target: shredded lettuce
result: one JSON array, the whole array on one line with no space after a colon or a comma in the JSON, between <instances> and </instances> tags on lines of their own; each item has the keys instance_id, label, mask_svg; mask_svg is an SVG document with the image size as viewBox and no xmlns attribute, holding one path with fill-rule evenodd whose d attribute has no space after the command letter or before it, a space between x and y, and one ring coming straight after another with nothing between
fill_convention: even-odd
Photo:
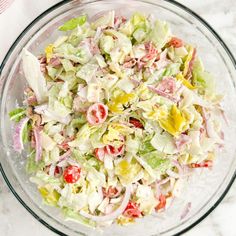
<instances>
[{"instance_id":1,"label":"shredded lettuce","mask_svg":"<svg viewBox=\"0 0 236 236\"><path fill-rule=\"evenodd\" d=\"M177 153L177 150L174 142L174 138L169 134L166 132L161 133L163 134L158 134L156 133L150 142L153 147L157 150L164 153L169 154L173 154Z\"/></svg>"},{"instance_id":2,"label":"shredded lettuce","mask_svg":"<svg viewBox=\"0 0 236 236\"><path fill-rule=\"evenodd\" d=\"M73 18L64 23L63 25L59 27L59 30L62 31L67 31L75 29L77 26L81 26L82 25L87 21L87 16L85 15L83 15L76 18Z\"/></svg>"},{"instance_id":3,"label":"shredded lettuce","mask_svg":"<svg viewBox=\"0 0 236 236\"><path fill-rule=\"evenodd\" d=\"M91 27L95 29L99 27L100 27L104 28L109 26L112 27L114 26L114 22L115 12L113 11L108 12L107 14L105 14L99 18L94 22L91 25Z\"/></svg>"},{"instance_id":4,"label":"shredded lettuce","mask_svg":"<svg viewBox=\"0 0 236 236\"><path fill-rule=\"evenodd\" d=\"M193 65L193 79L195 86L199 88L201 93L202 92L203 92L209 96L215 93L215 82L213 77L210 73L205 71L202 63L200 59L196 59Z\"/></svg>"},{"instance_id":5,"label":"shredded lettuce","mask_svg":"<svg viewBox=\"0 0 236 236\"><path fill-rule=\"evenodd\" d=\"M149 165L154 169L160 171L161 173L165 173L166 170L169 169L170 165L170 160L167 158L160 157L160 153L156 151L152 151L154 152L147 153L142 156L142 157L147 163Z\"/></svg>"},{"instance_id":6,"label":"shredded lettuce","mask_svg":"<svg viewBox=\"0 0 236 236\"><path fill-rule=\"evenodd\" d=\"M11 120L12 120L16 122L19 122L26 114L26 109L24 108L17 108L9 112L10 121Z\"/></svg>"},{"instance_id":7,"label":"shredded lettuce","mask_svg":"<svg viewBox=\"0 0 236 236\"><path fill-rule=\"evenodd\" d=\"M134 223L137 214L140 218L155 212L159 213L168 208L173 198L183 193L181 186L186 177L193 173L194 168L212 167L216 150L224 144L224 137L220 117L223 112L220 103L222 96L216 93L214 78L204 67L197 53L197 48L172 34L167 22L157 19L139 12L134 13L128 18L111 11L92 17L88 21L86 15L81 15L66 22L58 28L62 35L45 47L41 55L37 57L25 49L23 50L22 61L24 74L30 88L25 90L25 99L22 106L9 112L10 121L19 122L13 132L13 146L16 151L22 151L24 147L30 153L26 160L26 172L31 175L30 179L37 187L45 204L60 208L64 213L66 220L73 220L92 227L104 227L113 223L124 224ZM187 176L184 172L191 168Z\"/></svg>"},{"instance_id":8,"label":"shredded lettuce","mask_svg":"<svg viewBox=\"0 0 236 236\"><path fill-rule=\"evenodd\" d=\"M65 215L66 220L74 220L80 222L82 224L87 225L85 226L95 227L96 224L92 221L82 216L77 212L69 208L64 208L63 211L64 217Z\"/></svg>"},{"instance_id":9,"label":"shredded lettuce","mask_svg":"<svg viewBox=\"0 0 236 236\"><path fill-rule=\"evenodd\" d=\"M38 162L35 161L35 151L32 151L27 158L26 165L26 172L30 174L36 173L38 171L43 169L44 165L45 165L43 160L42 160Z\"/></svg>"},{"instance_id":10,"label":"shredded lettuce","mask_svg":"<svg viewBox=\"0 0 236 236\"><path fill-rule=\"evenodd\" d=\"M57 203L60 197L60 194L55 190L51 190L51 191L49 190L45 187L41 187L40 186L39 191L44 201L47 205L53 206L57 206Z\"/></svg>"},{"instance_id":11,"label":"shredded lettuce","mask_svg":"<svg viewBox=\"0 0 236 236\"><path fill-rule=\"evenodd\" d=\"M35 93L37 100L38 103L41 103L47 100L47 90L46 81L44 76L40 68L40 64L37 58L31 53L28 50L24 49L23 52L22 58L23 66L23 70L28 83L29 83L29 85Z\"/></svg>"},{"instance_id":12,"label":"shredded lettuce","mask_svg":"<svg viewBox=\"0 0 236 236\"><path fill-rule=\"evenodd\" d=\"M167 23L163 21L157 20L156 20L153 28L149 33L146 38L146 41L152 41L156 46L159 49L163 48L170 39L171 34L170 29Z\"/></svg>"}]
</instances>

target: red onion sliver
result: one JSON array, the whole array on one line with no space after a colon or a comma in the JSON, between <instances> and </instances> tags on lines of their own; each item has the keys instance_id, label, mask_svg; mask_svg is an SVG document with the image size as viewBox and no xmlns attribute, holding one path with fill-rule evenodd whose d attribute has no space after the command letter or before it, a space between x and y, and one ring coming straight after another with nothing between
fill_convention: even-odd
<instances>
[{"instance_id":1,"label":"red onion sliver","mask_svg":"<svg viewBox=\"0 0 236 236\"><path fill-rule=\"evenodd\" d=\"M33 130L34 135L35 139L36 149L35 161L37 162L41 160L42 156L42 142L41 138L40 131L39 127L35 127Z\"/></svg>"},{"instance_id":2,"label":"red onion sliver","mask_svg":"<svg viewBox=\"0 0 236 236\"><path fill-rule=\"evenodd\" d=\"M26 117L22 119L16 126L14 131L13 140L13 146L14 150L20 153L21 153L21 152L24 148L22 137L23 135L23 131L26 124L28 123L29 119L30 118Z\"/></svg>"},{"instance_id":3,"label":"red onion sliver","mask_svg":"<svg viewBox=\"0 0 236 236\"><path fill-rule=\"evenodd\" d=\"M88 213L84 211L80 211L80 214L85 217L90 219L96 222L100 222L113 220L119 216L123 213L129 201L131 194L131 187L130 185L126 187L126 192L125 192L123 200L121 204L116 210L111 213L104 216L95 216Z\"/></svg>"},{"instance_id":4,"label":"red onion sliver","mask_svg":"<svg viewBox=\"0 0 236 236\"><path fill-rule=\"evenodd\" d=\"M61 162L67 159L71 154L72 153L71 150L68 150L68 151L64 153L64 154L59 157L59 162Z\"/></svg>"},{"instance_id":5,"label":"red onion sliver","mask_svg":"<svg viewBox=\"0 0 236 236\"><path fill-rule=\"evenodd\" d=\"M170 180L170 177L168 177L166 178L161 180L157 182L158 185L162 185L166 183Z\"/></svg>"},{"instance_id":6,"label":"red onion sliver","mask_svg":"<svg viewBox=\"0 0 236 236\"><path fill-rule=\"evenodd\" d=\"M180 217L182 219L186 217L186 216L189 212L191 208L191 202L188 202L184 209L184 210Z\"/></svg>"},{"instance_id":7,"label":"red onion sliver","mask_svg":"<svg viewBox=\"0 0 236 236\"><path fill-rule=\"evenodd\" d=\"M172 162L174 166L178 169L178 174L181 175L183 174L184 170L183 168L178 161L174 160Z\"/></svg>"},{"instance_id":8,"label":"red onion sliver","mask_svg":"<svg viewBox=\"0 0 236 236\"><path fill-rule=\"evenodd\" d=\"M173 178L177 179L181 176L179 174L171 170L167 170L166 172L169 176Z\"/></svg>"}]
</instances>

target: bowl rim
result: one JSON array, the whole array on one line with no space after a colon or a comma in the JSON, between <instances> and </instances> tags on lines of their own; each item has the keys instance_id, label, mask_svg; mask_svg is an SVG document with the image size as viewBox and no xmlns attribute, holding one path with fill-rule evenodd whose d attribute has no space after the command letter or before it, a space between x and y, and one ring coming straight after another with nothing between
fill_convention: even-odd
<instances>
[{"instance_id":1,"label":"bowl rim","mask_svg":"<svg viewBox=\"0 0 236 236\"><path fill-rule=\"evenodd\" d=\"M221 45L224 49L232 63L236 71L236 60L229 48L224 41L209 23L200 16L195 12L189 8L180 3L175 0L161 0L171 4L185 11L194 17L208 29ZM16 47L18 43L33 25L34 25L45 16L52 11L70 2L73 2L73 0L62 0L44 11L32 21L28 24L16 39L11 46L7 52L0 66L0 77L4 67L13 51ZM2 175L5 182L10 190L16 198L21 204L32 216L49 229L55 233L61 236L69 236L65 234L52 226L42 219L32 210L28 206L18 194L14 189L7 177L0 162L0 171ZM182 235L197 225L211 213L222 201L230 189L234 182L236 178L236 169L233 175L224 191L215 203L206 213L201 216L194 222L179 232L173 235L174 236Z\"/></svg>"}]
</instances>

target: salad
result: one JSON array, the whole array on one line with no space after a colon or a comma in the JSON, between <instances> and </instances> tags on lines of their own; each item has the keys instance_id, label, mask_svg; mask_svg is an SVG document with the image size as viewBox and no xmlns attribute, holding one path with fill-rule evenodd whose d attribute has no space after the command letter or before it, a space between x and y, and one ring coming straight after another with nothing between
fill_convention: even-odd
<instances>
[{"instance_id":1,"label":"salad","mask_svg":"<svg viewBox=\"0 0 236 236\"><path fill-rule=\"evenodd\" d=\"M212 168L216 151L223 146L224 140L220 119L223 114L220 104L222 97L215 92L215 84L212 75L206 71L197 53L197 48L172 34L167 23L141 13L135 13L128 19L122 16L116 16L114 10L91 22L86 15L71 19L59 28L61 35L56 41L46 46L43 54L35 56L25 48L22 53L22 66L28 85L24 91L25 99L22 106L18 107L9 113L11 120L15 121L13 140L13 148L20 153L24 150L28 153L26 167L32 182L36 184L44 203L61 209L66 217L94 227L116 223L124 225L134 222L136 218L141 218L154 213L165 211L181 191L181 183L198 168Z\"/></svg>"}]
</instances>

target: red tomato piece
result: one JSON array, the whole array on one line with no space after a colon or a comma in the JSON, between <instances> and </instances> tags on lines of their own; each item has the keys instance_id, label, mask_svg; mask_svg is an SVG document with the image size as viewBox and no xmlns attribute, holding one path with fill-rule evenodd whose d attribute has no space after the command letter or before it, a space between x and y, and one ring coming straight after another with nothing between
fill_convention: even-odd
<instances>
[{"instance_id":1,"label":"red tomato piece","mask_svg":"<svg viewBox=\"0 0 236 236\"><path fill-rule=\"evenodd\" d=\"M80 175L81 169L77 166L68 166L64 171L64 172L63 176L65 181L68 183L74 183L78 181L80 177Z\"/></svg>"},{"instance_id":2,"label":"red tomato piece","mask_svg":"<svg viewBox=\"0 0 236 236\"><path fill-rule=\"evenodd\" d=\"M105 148L96 148L95 151L95 155L98 160L103 161L106 153L105 150Z\"/></svg>"},{"instance_id":3,"label":"red tomato piece","mask_svg":"<svg viewBox=\"0 0 236 236\"><path fill-rule=\"evenodd\" d=\"M105 148L106 153L113 156L117 156L121 155L124 151L124 145L123 145L118 148L115 147L110 145L107 145Z\"/></svg>"},{"instance_id":4,"label":"red tomato piece","mask_svg":"<svg viewBox=\"0 0 236 236\"><path fill-rule=\"evenodd\" d=\"M129 123L133 124L136 128L140 128L143 129L144 128L142 123L137 119L131 117L129 120Z\"/></svg>"},{"instance_id":5,"label":"red tomato piece","mask_svg":"<svg viewBox=\"0 0 236 236\"><path fill-rule=\"evenodd\" d=\"M61 175L62 173L62 168L58 166L56 166L54 172L54 176L57 177ZM44 168L44 170L48 175L49 173L49 169L50 171L51 164L47 166Z\"/></svg>"},{"instance_id":6,"label":"red tomato piece","mask_svg":"<svg viewBox=\"0 0 236 236\"><path fill-rule=\"evenodd\" d=\"M126 216L134 218L138 218L138 217L142 216L142 212L139 210L138 205L134 202L129 201L129 202L123 213Z\"/></svg>"},{"instance_id":7,"label":"red tomato piece","mask_svg":"<svg viewBox=\"0 0 236 236\"><path fill-rule=\"evenodd\" d=\"M153 42L147 42L149 43L145 43L145 49L147 53L146 55L141 58L141 61L144 62L148 62L148 61L153 59L158 56L158 51L154 46L152 43Z\"/></svg>"},{"instance_id":8,"label":"red tomato piece","mask_svg":"<svg viewBox=\"0 0 236 236\"><path fill-rule=\"evenodd\" d=\"M87 121L92 125L98 125L102 123L106 120L108 113L108 107L105 105L101 103L95 103L88 108L87 113Z\"/></svg>"},{"instance_id":9,"label":"red tomato piece","mask_svg":"<svg viewBox=\"0 0 236 236\"><path fill-rule=\"evenodd\" d=\"M170 40L169 45L174 47L177 48L184 46L183 45L183 41L180 39L176 37L172 37L171 42Z\"/></svg>"},{"instance_id":10,"label":"red tomato piece","mask_svg":"<svg viewBox=\"0 0 236 236\"><path fill-rule=\"evenodd\" d=\"M211 160L207 160L205 161L204 161L200 163L194 163L190 164L190 167L193 168L208 168L213 166L213 162Z\"/></svg>"},{"instance_id":11,"label":"red tomato piece","mask_svg":"<svg viewBox=\"0 0 236 236\"><path fill-rule=\"evenodd\" d=\"M165 208L166 204L166 199L165 195L161 194L159 197L159 203L156 207L155 209L157 210L157 211L162 209Z\"/></svg>"},{"instance_id":12,"label":"red tomato piece","mask_svg":"<svg viewBox=\"0 0 236 236\"><path fill-rule=\"evenodd\" d=\"M62 171L62 168L58 166L55 167L54 175L57 176L61 175Z\"/></svg>"}]
</instances>

